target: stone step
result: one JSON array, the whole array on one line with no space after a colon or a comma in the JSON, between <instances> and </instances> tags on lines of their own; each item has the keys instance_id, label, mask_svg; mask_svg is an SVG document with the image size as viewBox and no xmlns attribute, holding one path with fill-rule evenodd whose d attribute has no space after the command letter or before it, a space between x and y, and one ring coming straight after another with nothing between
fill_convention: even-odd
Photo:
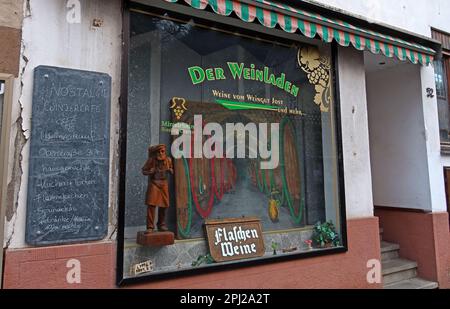
<instances>
[{"instance_id":1,"label":"stone step","mask_svg":"<svg viewBox=\"0 0 450 309\"><path fill-rule=\"evenodd\" d=\"M413 261L398 258L396 259L388 260L382 262L382 269L383 281L384 285L388 285L393 283L410 279L417 277L417 263Z\"/></svg>"},{"instance_id":2,"label":"stone step","mask_svg":"<svg viewBox=\"0 0 450 309\"><path fill-rule=\"evenodd\" d=\"M429 281L419 278L416 278L418 277L410 279L401 281L390 284L385 285L383 289L437 289L438 287L438 283Z\"/></svg>"},{"instance_id":3,"label":"stone step","mask_svg":"<svg viewBox=\"0 0 450 309\"><path fill-rule=\"evenodd\" d=\"M382 261L386 261L398 258L399 256L399 252L400 246L397 244L381 241L381 257Z\"/></svg>"}]
</instances>

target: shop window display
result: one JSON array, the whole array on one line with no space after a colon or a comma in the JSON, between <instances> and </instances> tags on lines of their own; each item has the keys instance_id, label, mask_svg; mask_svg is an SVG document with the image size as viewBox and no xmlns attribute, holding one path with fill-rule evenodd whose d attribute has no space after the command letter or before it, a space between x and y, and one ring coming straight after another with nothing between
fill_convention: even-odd
<instances>
[{"instance_id":1,"label":"shop window display","mask_svg":"<svg viewBox=\"0 0 450 309\"><path fill-rule=\"evenodd\" d=\"M285 256L301 257L308 254L344 250L346 245L342 181L336 118L336 102L334 95L332 52L330 46L322 44L278 41L272 37L255 37L210 27L205 23L177 19L167 14L160 16L132 10L130 17L130 36L128 64L128 92L126 126L126 152L122 153L122 166L125 177L122 181L123 233L123 246L118 254L123 254L123 279L194 270L226 264L236 264Z\"/></svg>"}]
</instances>

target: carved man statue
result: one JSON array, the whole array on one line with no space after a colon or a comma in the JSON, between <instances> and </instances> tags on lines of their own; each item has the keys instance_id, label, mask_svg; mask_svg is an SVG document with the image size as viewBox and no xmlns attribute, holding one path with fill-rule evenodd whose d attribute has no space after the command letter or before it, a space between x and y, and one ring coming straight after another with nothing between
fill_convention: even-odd
<instances>
[{"instance_id":1,"label":"carved man statue","mask_svg":"<svg viewBox=\"0 0 450 309\"><path fill-rule=\"evenodd\" d=\"M149 176L148 185L146 196L147 214L147 229L146 233L152 233L155 229L155 216L156 208L158 208L158 216L157 227L159 231L168 231L165 221L166 211L169 206L169 189L167 176L167 172L173 174L173 167L171 158L168 157L166 153L166 146L162 144L161 145L151 146L148 151L149 158L142 169L144 175Z\"/></svg>"}]
</instances>

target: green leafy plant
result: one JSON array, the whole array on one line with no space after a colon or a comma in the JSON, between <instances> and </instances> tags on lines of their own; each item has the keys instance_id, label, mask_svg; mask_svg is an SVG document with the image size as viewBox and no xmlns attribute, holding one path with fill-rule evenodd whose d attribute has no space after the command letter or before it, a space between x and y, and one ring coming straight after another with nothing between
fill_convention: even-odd
<instances>
[{"instance_id":1,"label":"green leafy plant","mask_svg":"<svg viewBox=\"0 0 450 309\"><path fill-rule=\"evenodd\" d=\"M277 255L277 251L279 247L279 244L275 242L273 242L272 241L271 246L273 250L273 255Z\"/></svg>"},{"instance_id":2,"label":"green leafy plant","mask_svg":"<svg viewBox=\"0 0 450 309\"><path fill-rule=\"evenodd\" d=\"M331 221L323 223L318 222L314 227L312 239L315 245L322 248L330 246L340 246L340 238L333 223Z\"/></svg>"},{"instance_id":3,"label":"green leafy plant","mask_svg":"<svg viewBox=\"0 0 450 309\"><path fill-rule=\"evenodd\" d=\"M192 267L197 267L202 265L203 264L213 264L214 262L214 261L211 255L209 254L205 255L200 255L197 259L197 260L191 263Z\"/></svg>"}]
</instances>

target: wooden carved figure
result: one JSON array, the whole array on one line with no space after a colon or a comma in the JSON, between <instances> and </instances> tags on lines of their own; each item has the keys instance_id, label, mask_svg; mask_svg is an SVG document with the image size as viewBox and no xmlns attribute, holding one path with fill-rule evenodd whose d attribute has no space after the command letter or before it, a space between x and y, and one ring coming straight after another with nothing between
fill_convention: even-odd
<instances>
[{"instance_id":1,"label":"wooden carved figure","mask_svg":"<svg viewBox=\"0 0 450 309\"><path fill-rule=\"evenodd\" d=\"M157 227L158 231L167 232L168 230L165 220L166 216L166 212L169 207L169 188L167 175L168 173L173 174L173 168L172 159L167 156L165 145L161 144L149 148L147 161L142 169L142 173L148 177L148 186L146 194L147 216L147 234L155 232L155 227ZM158 217L156 223L155 218L156 208L158 208Z\"/></svg>"}]
</instances>

